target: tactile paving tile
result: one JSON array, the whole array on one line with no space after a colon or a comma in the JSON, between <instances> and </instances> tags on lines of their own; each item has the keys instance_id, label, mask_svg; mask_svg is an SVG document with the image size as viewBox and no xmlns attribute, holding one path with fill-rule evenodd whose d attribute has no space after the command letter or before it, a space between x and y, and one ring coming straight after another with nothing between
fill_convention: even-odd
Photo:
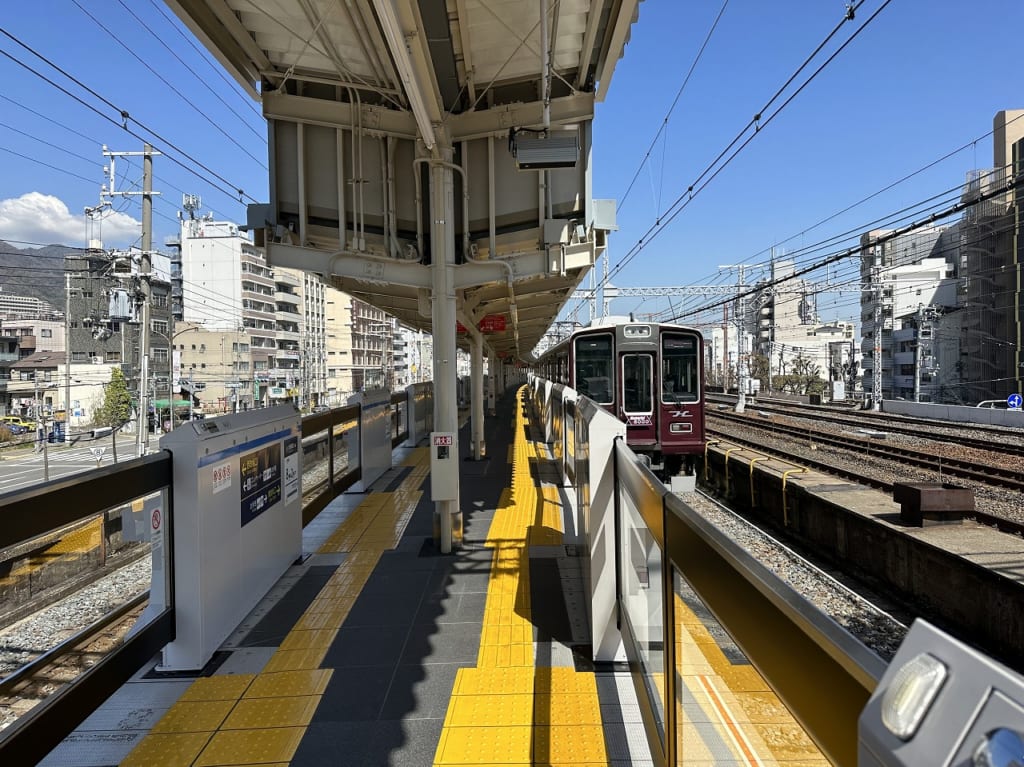
<instances>
[{"instance_id":1,"label":"tactile paving tile","mask_svg":"<svg viewBox=\"0 0 1024 767\"><path fill-rule=\"evenodd\" d=\"M570 762L579 763L606 763L607 757L604 742L603 726L599 725L555 725L548 727L538 726L533 729L533 760L541 764Z\"/></svg>"},{"instance_id":2,"label":"tactile paving tile","mask_svg":"<svg viewBox=\"0 0 1024 767\"><path fill-rule=\"evenodd\" d=\"M304 727L309 724L320 700L321 696L304 696L298 697L244 699L237 704L224 723L222 729L226 730L239 729L263 729L283 727Z\"/></svg>"},{"instance_id":3,"label":"tactile paving tile","mask_svg":"<svg viewBox=\"0 0 1024 767\"><path fill-rule=\"evenodd\" d=\"M305 732L305 728L296 727L256 730L229 730L216 733L194 762L195 767L218 767L228 765L261 764L277 762L290 762Z\"/></svg>"},{"instance_id":4,"label":"tactile paving tile","mask_svg":"<svg viewBox=\"0 0 1024 767\"><path fill-rule=\"evenodd\" d=\"M216 730L225 719L235 704L235 700L219 700L215 701L181 701L172 706L153 728L152 732L211 732Z\"/></svg>"},{"instance_id":5,"label":"tactile paving tile","mask_svg":"<svg viewBox=\"0 0 1024 767\"><path fill-rule=\"evenodd\" d=\"M491 727L501 727L532 724L533 714L533 696L528 694L485 694L481 695L458 695L451 701L445 721L445 727L464 727L468 726Z\"/></svg>"},{"instance_id":6,"label":"tactile paving tile","mask_svg":"<svg viewBox=\"0 0 1024 767\"><path fill-rule=\"evenodd\" d=\"M121 763L121 767L190 767L195 759L211 739L211 733L176 733L172 734L151 734L146 736L129 754Z\"/></svg>"},{"instance_id":7,"label":"tactile paving tile","mask_svg":"<svg viewBox=\"0 0 1024 767\"><path fill-rule=\"evenodd\" d=\"M532 757L532 728L527 726L515 727L459 727L447 728L442 731L435 759L435 765L498 764L530 764Z\"/></svg>"},{"instance_id":8,"label":"tactile paving tile","mask_svg":"<svg viewBox=\"0 0 1024 767\"><path fill-rule=\"evenodd\" d=\"M322 661L327 651L327 647L313 649L301 650L278 650L271 658L264 668L263 673L319 668Z\"/></svg>"},{"instance_id":9,"label":"tactile paving tile","mask_svg":"<svg viewBox=\"0 0 1024 767\"><path fill-rule=\"evenodd\" d=\"M333 672L331 669L318 669L314 670L301 670L262 674L256 678L245 693L243 698L269 698L295 696L320 695L324 692Z\"/></svg>"},{"instance_id":10,"label":"tactile paving tile","mask_svg":"<svg viewBox=\"0 0 1024 767\"><path fill-rule=\"evenodd\" d=\"M183 701L199 701L238 700L257 676L251 674L240 674L197 678L193 683L183 694L179 700Z\"/></svg>"},{"instance_id":11,"label":"tactile paving tile","mask_svg":"<svg viewBox=\"0 0 1024 767\"><path fill-rule=\"evenodd\" d=\"M579 724L596 725L601 725L602 720L600 703L596 695L586 694L562 694L556 695L538 694L534 696L533 717L534 723L540 725L575 725Z\"/></svg>"}]
</instances>

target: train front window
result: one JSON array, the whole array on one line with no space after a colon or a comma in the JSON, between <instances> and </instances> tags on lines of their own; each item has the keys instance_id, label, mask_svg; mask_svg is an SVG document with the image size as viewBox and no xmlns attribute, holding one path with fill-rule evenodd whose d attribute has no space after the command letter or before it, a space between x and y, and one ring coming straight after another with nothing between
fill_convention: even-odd
<instances>
[{"instance_id":1,"label":"train front window","mask_svg":"<svg viewBox=\"0 0 1024 767\"><path fill-rule=\"evenodd\" d=\"M662 338L662 401L668 403L697 402L700 396L699 339L694 335L664 334Z\"/></svg>"},{"instance_id":2,"label":"train front window","mask_svg":"<svg viewBox=\"0 0 1024 767\"><path fill-rule=\"evenodd\" d=\"M651 413L653 409L653 358L651 354L624 354L622 358L623 392L623 408L626 413Z\"/></svg>"},{"instance_id":3,"label":"train front window","mask_svg":"<svg viewBox=\"0 0 1024 767\"><path fill-rule=\"evenodd\" d=\"M578 392L600 404L608 404L612 402L613 359L612 355L613 341L611 334L586 335L574 341L574 373L575 387Z\"/></svg>"}]
</instances>

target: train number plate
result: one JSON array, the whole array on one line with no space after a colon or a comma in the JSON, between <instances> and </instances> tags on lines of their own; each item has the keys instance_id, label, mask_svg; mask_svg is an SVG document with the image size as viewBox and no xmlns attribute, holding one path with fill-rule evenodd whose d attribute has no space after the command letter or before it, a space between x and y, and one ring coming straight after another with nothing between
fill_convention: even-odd
<instances>
[{"instance_id":1,"label":"train number plate","mask_svg":"<svg viewBox=\"0 0 1024 767\"><path fill-rule=\"evenodd\" d=\"M649 415L633 415L627 417L627 424L634 426L652 426L652 420Z\"/></svg>"}]
</instances>

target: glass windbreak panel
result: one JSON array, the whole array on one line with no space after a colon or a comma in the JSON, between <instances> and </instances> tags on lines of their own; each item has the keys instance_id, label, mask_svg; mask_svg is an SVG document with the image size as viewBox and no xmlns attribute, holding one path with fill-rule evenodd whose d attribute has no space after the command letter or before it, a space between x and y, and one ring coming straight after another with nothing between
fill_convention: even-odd
<instances>
[{"instance_id":1,"label":"glass windbreak panel","mask_svg":"<svg viewBox=\"0 0 1024 767\"><path fill-rule=\"evenodd\" d=\"M611 334L582 336L574 341L574 374L577 391L600 404L611 404L613 388L613 338Z\"/></svg>"},{"instance_id":2,"label":"glass windbreak panel","mask_svg":"<svg viewBox=\"0 0 1024 767\"><path fill-rule=\"evenodd\" d=\"M333 427L334 471L335 482L359 465L358 419L353 417Z\"/></svg>"},{"instance_id":3,"label":"glass windbreak panel","mask_svg":"<svg viewBox=\"0 0 1024 767\"><path fill-rule=\"evenodd\" d=\"M148 621L167 607L169 589L166 536L168 511L166 490L159 490L0 551L0 612L0 680L20 671L27 677L16 693L17 705L0 706L0 730L8 726L43 699L61 691L64 684L76 681L77 675L120 648L137 621ZM94 635L88 651L67 651L52 663L29 674L24 668L68 639ZM146 591L153 610L143 616ZM9 689L3 702L12 702Z\"/></svg>"},{"instance_id":4,"label":"glass windbreak panel","mask_svg":"<svg viewBox=\"0 0 1024 767\"><path fill-rule=\"evenodd\" d=\"M325 429L312 435L307 436L302 439L302 502L304 507L313 500L322 492L326 492L329 478L328 441L328 433Z\"/></svg>"},{"instance_id":5,"label":"glass windbreak panel","mask_svg":"<svg viewBox=\"0 0 1024 767\"><path fill-rule=\"evenodd\" d=\"M662 338L662 401L670 403L693 402L698 401L700 396L699 339L696 335L665 333Z\"/></svg>"},{"instance_id":6,"label":"glass windbreak panel","mask_svg":"<svg viewBox=\"0 0 1024 767\"><path fill-rule=\"evenodd\" d=\"M621 605L626 615L632 640L636 650L647 692L663 744L665 736L665 695L664 608L662 596L662 581L663 555L650 531L629 496L623 493L619 495L622 512L620 550L621 576Z\"/></svg>"},{"instance_id":7,"label":"glass windbreak panel","mask_svg":"<svg viewBox=\"0 0 1024 767\"><path fill-rule=\"evenodd\" d=\"M653 413L653 357L649 354L625 354L622 358L623 384L623 407L626 413Z\"/></svg>"}]
</instances>

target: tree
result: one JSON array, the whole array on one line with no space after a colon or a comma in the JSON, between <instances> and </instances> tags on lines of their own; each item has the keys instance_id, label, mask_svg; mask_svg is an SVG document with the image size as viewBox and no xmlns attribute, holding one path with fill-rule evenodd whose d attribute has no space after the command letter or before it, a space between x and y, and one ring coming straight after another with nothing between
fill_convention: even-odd
<instances>
[{"instance_id":1,"label":"tree","mask_svg":"<svg viewBox=\"0 0 1024 767\"><path fill-rule=\"evenodd\" d=\"M97 425L118 428L131 418L131 397L123 373L119 368L115 367L111 373L111 379L105 389L103 405L96 411L94 419Z\"/></svg>"},{"instance_id":2,"label":"tree","mask_svg":"<svg viewBox=\"0 0 1024 767\"><path fill-rule=\"evenodd\" d=\"M769 390L770 363L768 357L762 354L754 354L749 359L749 368L751 378L759 381L761 385L761 390L765 391Z\"/></svg>"}]
</instances>

